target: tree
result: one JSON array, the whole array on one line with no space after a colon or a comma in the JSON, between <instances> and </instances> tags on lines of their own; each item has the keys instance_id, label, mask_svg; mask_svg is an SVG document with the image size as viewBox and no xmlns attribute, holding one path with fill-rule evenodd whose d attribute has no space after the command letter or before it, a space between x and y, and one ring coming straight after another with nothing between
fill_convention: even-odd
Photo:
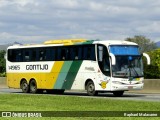
<instances>
[{"instance_id":1,"label":"tree","mask_svg":"<svg viewBox=\"0 0 160 120\"><path fill-rule=\"evenodd\" d=\"M4 73L6 70L6 64L4 56L5 56L6 52L3 50L1 51L0 52L0 73Z\"/></svg>"},{"instance_id":2,"label":"tree","mask_svg":"<svg viewBox=\"0 0 160 120\"><path fill-rule=\"evenodd\" d=\"M144 36L140 35L141 36L135 36L132 38L127 38L124 40L137 43L140 47L140 51L141 53L146 52L153 50L157 48L156 44L152 41Z\"/></svg>"},{"instance_id":3,"label":"tree","mask_svg":"<svg viewBox=\"0 0 160 120\"><path fill-rule=\"evenodd\" d=\"M146 53L150 56L151 60L151 65L147 66L149 65L146 65L146 59L144 59L144 64L145 62L144 67L145 78L154 79L160 79L160 49L155 49L157 50L154 50Z\"/></svg>"}]
</instances>

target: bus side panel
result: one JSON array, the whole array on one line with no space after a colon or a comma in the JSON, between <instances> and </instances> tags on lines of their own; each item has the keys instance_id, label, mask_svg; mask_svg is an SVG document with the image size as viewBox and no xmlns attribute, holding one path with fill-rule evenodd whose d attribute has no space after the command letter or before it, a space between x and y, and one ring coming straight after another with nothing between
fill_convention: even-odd
<instances>
[{"instance_id":1,"label":"bus side panel","mask_svg":"<svg viewBox=\"0 0 160 120\"><path fill-rule=\"evenodd\" d=\"M46 78L45 85L42 84L42 87L46 89L53 89L54 84L55 85L58 78L60 72L64 64L64 61L58 61L54 62L54 65L52 67L52 68L51 72L47 73L46 74Z\"/></svg>"},{"instance_id":2,"label":"bus side panel","mask_svg":"<svg viewBox=\"0 0 160 120\"><path fill-rule=\"evenodd\" d=\"M20 88L20 83L22 79L25 79L29 85L30 80L32 79L36 80L37 84L37 88L42 88L42 86L41 86L43 81L45 80L45 74L44 73L38 74L40 73L7 73L7 79L8 87L15 88ZM46 86L44 83L43 86Z\"/></svg>"},{"instance_id":3,"label":"bus side panel","mask_svg":"<svg viewBox=\"0 0 160 120\"><path fill-rule=\"evenodd\" d=\"M29 85L30 80L32 79L36 80L38 90L39 89L53 89L53 87L56 81L64 62L62 61L57 61L55 62L50 62L46 63L47 65L48 63L49 68L46 72L46 70L42 71L30 70L26 70L26 65L28 65L28 62L27 64L25 63L19 63L18 65L20 69L21 70L11 70L7 69L7 81L8 87L16 88L20 88L20 81L23 79L25 79ZM18 64L12 63L9 62L9 65L11 66L15 66ZM29 63L32 65L40 64L44 64L44 63Z\"/></svg>"},{"instance_id":4,"label":"bus side panel","mask_svg":"<svg viewBox=\"0 0 160 120\"><path fill-rule=\"evenodd\" d=\"M86 80L91 79L89 80L93 80L93 82L96 82L96 75L97 65L95 61L90 61L84 60L81 65L79 70L76 76L72 86L71 89L80 90L85 90L85 84Z\"/></svg>"},{"instance_id":5,"label":"bus side panel","mask_svg":"<svg viewBox=\"0 0 160 120\"><path fill-rule=\"evenodd\" d=\"M78 71L82 63L82 60L78 61L65 61L63 65L61 70L60 71L57 79L53 88L54 89L71 89L72 86L76 76L77 76Z\"/></svg>"},{"instance_id":6,"label":"bus side panel","mask_svg":"<svg viewBox=\"0 0 160 120\"><path fill-rule=\"evenodd\" d=\"M78 72L79 74L79 70L81 66L82 62L81 60L79 61L74 61L71 66L66 77L66 81L64 83L62 87L62 89L69 89L70 90L73 84L73 82L74 82L77 75Z\"/></svg>"},{"instance_id":7,"label":"bus side panel","mask_svg":"<svg viewBox=\"0 0 160 120\"><path fill-rule=\"evenodd\" d=\"M7 73L7 84L9 88L20 88L20 80L18 80L19 76L16 75L18 74L11 73Z\"/></svg>"},{"instance_id":8,"label":"bus side panel","mask_svg":"<svg viewBox=\"0 0 160 120\"><path fill-rule=\"evenodd\" d=\"M72 64L72 61L65 61L62 67L58 73L57 71L58 75L57 78L53 87L55 89L62 89L63 85L66 80L66 77Z\"/></svg>"},{"instance_id":9,"label":"bus side panel","mask_svg":"<svg viewBox=\"0 0 160 120\"><path fill-rule=\"evenodd\" d=\"M82 64L75 79L75 80L71 89L76 89L85 90L85 82L88 80L92 80L94 82L95 88L98 91L110 91L111 89L111 78L112 77L108 76L103 75L103 74L100 70L97 62L95 61L88 61L84 60Z\"/></svg>"}]
</instances>

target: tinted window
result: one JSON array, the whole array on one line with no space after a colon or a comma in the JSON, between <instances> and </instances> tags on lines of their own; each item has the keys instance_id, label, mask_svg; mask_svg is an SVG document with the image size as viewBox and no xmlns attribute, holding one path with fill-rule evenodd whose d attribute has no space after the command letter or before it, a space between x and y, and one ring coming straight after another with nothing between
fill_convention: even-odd
<instances>
[{"instance_id":1,"label":"tinted window","mask_svg":"<svg viewBox=\"0 0 160 120\"><path fill-rule=\"evenodd\" d=\"M47 48L46 51L46 60L49 61L54 61L56 56L55 51L55 49L53 48Z\"/></svg>"},{"instance_id":2,"label":"tinted window","mask_svg":"<svg viewBox=\"0 0 160 120\"><path fill-rule=\"evenodd\" d=\"M31 61L31 50L30 49L27 49L23 50L24 57L23 55L23 61L27 62L30 61ZM16 56L17 56L17 55L16 54Z\"/></svg>"},{"instance_id":3,"label":"tinted window","mask_svg":"<svg viewBox=\"0 0 160 120\"><path fill-rule=\"evenodd\" d=\"M98 63L101 70L104 75L108 76L112 75L110 73L110 65L109 56L106 46L102 45L97 45L97 47L98 53L97 51L98 55Z\"/></svg>"},{"instance_id":4,"label":"tinted window","mask_svg":"<svg viewBox=\"0 0 160 120\"><path fill-rule=\"evenodd\" d=\"M95 45L74 45L76 46L71 46L53 47L30 48L14 49L9 49L8 52L8 60L14 62L24 62L41 61L59 61L76 60L95 60Z\"/></svg>"},{"instance_id":5,"label":"tinted window","mask_svg":"<svg viewBox=\"0 0 160 120\"><path fill-rule=\"evenodd\" d=\"M96 46L92 45L87 46L89 45L83 47L83 59L86 60L95 60L95 47Z\"/></svg>"}]
</instances>

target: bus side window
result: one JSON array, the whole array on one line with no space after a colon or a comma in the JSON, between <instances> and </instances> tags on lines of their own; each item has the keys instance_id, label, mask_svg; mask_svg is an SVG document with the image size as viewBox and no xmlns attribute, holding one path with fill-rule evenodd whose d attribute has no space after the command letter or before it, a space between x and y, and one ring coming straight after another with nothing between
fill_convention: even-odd
<instances>
[{"instance_id":1,"label":"bus side window","mask_svg":"<svg viewBox=\"0 0 160 120\"><path fill-rule=\"evenodd\" d=\"M75 47L71 47L73 48L70 48L70 54L69 57L70 55L69 59L71 60L74 60L75 58Z\"/></svg>"},{"instance_id":2,"label":"bus side window","mask_svg":"<svg viewBox=\"0 0 160 120\"><path fill-rule=\"evenodd\" d=\"M24 50L24 59L25 63L26 61L30 61L30 51L28 50Z\"/></svg>"},{"instance_id":3,"label":"bus side window","mask_svg":"<svg viewBox=\"0 0 160 120\"><path fill-rule=\"evenodd\" d=\"M95 51L95 46L94 45L90 47L91 52L90 57L91 60L96 60Z\"/></svg>"},{"instance_id":4,"label":"bus side window","mask_svg":"<svg viewBox=\"0 0 160 120\"><path fill-rule=\"evenodd\" d=\"M69 56L70 56L69 60L81 60L82 58L82 47L80 46L75 46L69 49L70 51Z\"/></svg>"},{"instance_id":5,"label":"bus side window","mask_svg":"<svg viewBox=\"0 0 160 120\"><path fill-rule=\"evenodd\" d=\"M81 60L82 60L82 47L80 46L78 46L78 59Z\"/></svg>"},{"instance_id":6,"label":"bus side window","mask_svg":"<svg viewBox=\"0 0 160 120\"><path fill-rule=\"evenodd\" d=\"M36 55L37 51L36 49L32 49L31 60L32 61L37 61L37 53Z\"/></svg>"},{"instance_id":7,"label":"bus side window","mask_svg":"<svg viewBox=\"0 0 160 120\"><path fill-rule=\"evenodd\" d=\"M56 54L55 49L51 49L50 52L51 60L56 60Z\"/></svg>"},{"instance_id":8,"label":"bus side window","mask_svg":"<svg viewBox=\"0 0 160 120\"><path fill-rule=\"evenodd\" d=\"M56 61L60 61L61 59L61 48L58 48L57 46L56 51L56 55L57 53L56 57Z\"/></svg>"},{"instance_id":9,"label":"bus side window","mask_svg":"<svg viewBox=\"0 0 160 120\"><path fill-rule=\"evenodd\" d=\"M89 47L85 46L83 48L83 60L88 60L89 56L87 55L89 55L88 51L89 53L88 48Z\"/></svg>"},{"instance_id":10,"label":"bus side window","mask_svg":"<svg viewBox=\"0 0 160 120\"><path fill-rule=\"evenodd\" d=\"M91 47L87 47L87 59L91 60L89 59L91 59L91 53L92 55L91 51Z\"/></svg>"},{"instance_id":11,"label":"bus side window","mask_svg":"<svg viewBox=\"0 0 160 120\"><path fill-rule=\"evenodd\" d=\"M79 59L78 56L78 48L77 47L74 47L70 48L70 60L78 60Z\"/></svg>"},{"instance_id":12,"label":"bus side window","mask_svg":"<svg viewBox=\"0 0 160 120\"><path fill-rule=\"evenodd\" d=\"M67 60L67 49L63 48L61 50L61 60Z\"/></svg>"},{"instance_id":13,"label":"bus side window","mask_svg":"<svg viewBox=\"0 0 160 120\"><path fill-rule=\"evenodd\" d=\"M22 54L21 50L17 50L16 55L16 57L15 61L18 62L22 62Z\"/></svg>"},{"instance_id":14,"label":"bus side window","mask_svg":"<svg viewBox=\"0 0 160 120\"><path fill-rule=\"evenodd\" d=\"M86 60L95 60L95 46L93 45L87 46L89 45L85 46L84 45L83 52L83 59Z\"/></svg>"},{"instance_id":15,"label":"bus side window","mask_svg":"<svg viewBox=\"0 0 160 120\"><path fill-rule=\"evenodd\" d=\"M41 49L39 52L39 60L41 61L46 60L46 50L45 49Z\"/></svg>"},{"instance_id":16,"label":"bus side window","mask_svg":"<svg viewBox=\"0 0 160 120\"><path fill-rule=\"evenodd\" d=\"M59 55L56 56L56 60L62 61L66 60L70 60L69 55L69 48L65 47L60 47L62 48L57 48L57 52L55 52Z\"/></svg>"},{"instance_id":17,"label":"bus side window","mask_svg":"<svg viewBox=\"0 0 160 120\"><path fill-rule=\"evenodd\" d=\"M74 58L76 60L80 59L79 56L78 51L79 53L79 48L77 47L75 47L74 54L75 55Z\"/></svg>"},{"instance_id":18,"label":"bus side window","mask_svg":"<svg viewBox=\"0 0 160 120\"><path fill-rule=\"evenodd\" d=\"M53 48L47 48L46 51L46 60L49 61L55 61L55 49Z\"/></svg>"},{"instance_id":19,"label":"bus side window","mask_svg":"<svg viewBox=\"0 0 160 120\"><path fill-rule=\"evenodd\" d=\"M8 60L12 62L22 62L22 52L19 48L19 50L8 50Z\"/></svg>"},{"instance_id":20,"label":"bus side window","mask_svg":"<svg viewBox=\"0 0 160 120\"><path fill-rule=\"evenodd\" d=\"M8 60L12 62L16 62L15 61L16 56L15 58L16 55L14 51L16 50L13 50L9 49L8 52ZM14 56L14 54L15 54L15 55Z\"/></svg>"}]
</instances>

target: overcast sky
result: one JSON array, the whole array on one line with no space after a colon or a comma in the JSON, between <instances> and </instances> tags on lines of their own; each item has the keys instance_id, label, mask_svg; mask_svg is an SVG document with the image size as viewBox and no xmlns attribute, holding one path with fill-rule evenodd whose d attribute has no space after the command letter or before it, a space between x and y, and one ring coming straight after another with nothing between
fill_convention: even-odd
<instances>
[{"instance_id":1,"label":"overcast sky","mask_svg":"<svg viewBox=\"0 0 160 120\"><path fill-rule=\"evenodd\" d=\"M122 40L128 37L132 37L135 35L143 35L155 42L160 40L160 0L0 0L0 44L11 43L15 42L15 41L23 43L41 43L44 41L52 39L82 38L91 39L118 39Z\"/></svg>"}]
</instances>

